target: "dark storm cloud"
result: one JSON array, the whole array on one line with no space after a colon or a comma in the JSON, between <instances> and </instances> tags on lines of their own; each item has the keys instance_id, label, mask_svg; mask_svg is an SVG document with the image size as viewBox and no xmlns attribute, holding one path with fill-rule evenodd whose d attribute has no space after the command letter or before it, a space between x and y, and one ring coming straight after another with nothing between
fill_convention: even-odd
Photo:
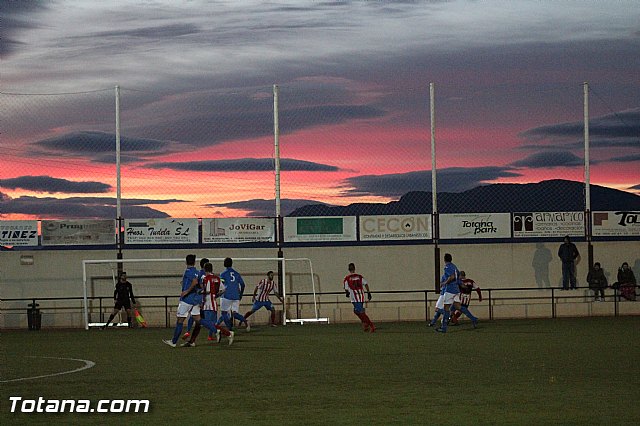
<instances>
[{"instance_id":1,"label":"dark storm cloud","mask_svg":"<svg viewBox=\"0 0 640 426\"><path fill-rule=\"evenodd\" d=\"M107 162L113 155L113 161L115 164L115 135L110 133L94 131L81 131L77 132L73 132L49 138L32 143L33 146L41 149L34 152L34 155L54 155L65 154L69 156L80 156L92 158L96 161L101 162ZM120 141L121 147L121 152L128 153L135 153L147 155L156 155L165 154L171 151L169 142L145 138L141 138L121 137ZM125 156L125 161L134 159L135 157L129 156Z\"/></svg>"},{"instance_id":2,"label":"dark storm cloud","mask_svg":"<svg viewBox=\"0 0 640 426\"><path fill-rule=\"evenodd\" d=\"M2 2L0 9L0 56L4 59L15 52L21 47L27 44L16 40L16 38L22 30L27 30L36 28L34 15L39 12L47 9L46 3L34 1L13 1L7 0Z\"/></svg>"},{"instance_id":3,"label":"dark storm cloud","mask_svg":"<svg viewBox=\"0 0 640 426\"><path fill-rule=\"evenodd\" d=\"M618 157L614 157L608 160L608 161L613 162L636 162L636 161L640 162L640 154L633 154L635 155L622 156Z\"/></svg>"},{"instance_id":4,"label":"dark storm cloud","mask_svg":"<svg viewBox=\"0 0 640 426\"><path fill-rule=\"evenodd\" d=\"M22 43L16 41L5 37L4 35L0 34L0 57L6 58L9 55L15 52L19 48Z\"/></svg>"},{"instance_id":5,"label":"dark storm cloud","mask_svg":"<svg viewBox=\"0 0 640 426\"><path fill-rule=\"evenodd\" d=\"M46 176L22 176L14 178L0 180L0 187L11 189L23 189L36 192L59 193L105 193L110 191L112 187L110 185L99 182L86 181L80 182Z\"/></svg>"},{"instance_id":6,"label":"dark storm cloud","mask_svg":"<svg viewBox=\"0 0 640 426\"><path fill-rule=\"evenodd\" d=\"M531 155L523 159L514 162L510 164L512 167L525 168L544 168L567 167L576 167L584 165L583 159L568 151L561 151L557 152L542 152ZM596 162L591 161L592 164Z\"/></svg>"},{"instance_id":7,"label":"dark storm cloud","mask_svg":"<svg viewBox=\"0 0 640 426\"><path fill-rule=\"evenodd\" d=\"M527 140L535 141L534 143L522 145L519 149L533 151L541 151L525 158L511 163L511 166L533 168L572 167L584 165L583 159L570 151L580 153L584 148L584 122L575 122L536 127L523 132L519 136ZM636 154L640 146L640 109L634 109L617 112L589 120L589 145L592 150L601 150L597 160L591 157L591 164L614 162L614 163L640 161L640 156ZM614 156L609 159L603 158L603 152ZM624 154L632 150L634 154Z\"/></svg>"},{"instance_id":8,"label":"dark storm cloud","mask_svg":"<svg viewBox=\"0 0 640 426\"><path fill-rule=\"evenodd\" d=\"M249 211L248 216L257 217L275 217L275 202L273 199L269 200L261 199L253 199L251 200L217 204L207 204L206 207L222 207L234 210ZM281 215L286 216L298 208L305 206L318 204L327 205L327 204L312 200L300 199L281 199Z\"/></svg>"},{"instance_id":9,"label":"dark storm cloud","mask_svg":"<svg viewBox=\"0 0 640 426\"><path fill-rule=\"evenodd\" d=\"M204 115L200 111L199 115L175 116L164 121L161 126L156 124L137 127L134 131L152 138L173 140L195 146L208 146L227 141L273 135L273 112L270 108L260 112L240 111L233 113L224 113L218 114L214 112ZM383 116L383 111L369 106L353 105L321 105L323 106L302 107L294 109L284 109L279 112L280 133L284 134L313 126L342 123L356 119L365 119ZM219 110L224 106L218 105L213 111Z\"/></svg>"},{"instance_id":10,"label":"dark storm cloud","mask_svg":"<svg viewBox=\"0 0 640 426\"><path fill-rule=\"evenodd\" d=\"M640 148L640 138L635 138L605 139L596 138L589 141L591 149L628 148ZM584 149L584 141L575 141L577 142L557 143L552 145L542 144L531 144L521 145L518 149L532 151L543 149L547 151L555 151L578 150Z\"/></svg>"},{"instance_id":11,"label":"dark storm cloud","mask_svg":"<svg viewBox=\"0 0 640 426\"><path fill-rule=\"evenodd\" d=\"M368 175L352 177L345 180L345 185L352 188L343 191L344 196L365 196L370 195L397 198L410 191L431 191L431 171L417 171L407 173L380 175ZM504 177L516 177L521 175L516 172L504 167L480 167L478 168L448 168L437 171L437 186L438 192L462 192L484 184L489 181Z\"/></svg>"},{"instance_id":12,"label":"dark storm cloud","mask_svg":"<svg viewBox=\"0 0 640 426\"><path fill-rule=\"evenodd\" d=\"M619 138L637 138L640 133L640 109L633 109L603 116L595 118L589 120L589 135L595 137L604 137L612 139ZM518 136L530 140L542 140L546 139L557 140L565 140L569 139L582 138L584 134L584 122L572 122L553 125L541 126L524 131Z\"/></svg>"},{"instance_id":13,"label":"dark storm cloud","mask_svg":"<svg viewBox=\"0 0 640 426\"><path fill-rule=\"evenodd\" d=\"M164 162L152 163L145 166L149 168L160 169L165 168L178 171L233 172L238 171L274 171L274 159L243 158L245 159L223 160L197 161L179 162ZM280 160L281 171L338 171L339 167L300 160L290 159L285 158Z\"/></svg>"},{"instance_id":14,"label":"dark storm cloud","mask_svg":"<svg viewBox=\"0 0 640 426\"><path fill-rule=\"evenodd\" d=\"M172 25L155 26L125 30L106 31L88 34L81 38L90 38L97 37L101 38L106 37L136 37L162 40L164 38L171 38L200 33L200 29L195 25L191 24L170 24Z\"/></svg>"},{"instance_id":15,"label":"dark storm cloud","mask_svg":"<svg viewBox=\"0 0 640 426\"><path fill-rule=\"evenodd\" d=\"M87 197L74 197L63 199L48 197L39 197L23 196L13 199L4 195L0 200L0 213L5 214L22 214L45 218L104 218L111 219L116 217L116 198ZM156 200L134 199L122 199L122 216L128 218L160 218L169 217L169 215L157 209L151 208L142 204L165 204L183 201L177 200Z\"/></svg>"}]
</instances>

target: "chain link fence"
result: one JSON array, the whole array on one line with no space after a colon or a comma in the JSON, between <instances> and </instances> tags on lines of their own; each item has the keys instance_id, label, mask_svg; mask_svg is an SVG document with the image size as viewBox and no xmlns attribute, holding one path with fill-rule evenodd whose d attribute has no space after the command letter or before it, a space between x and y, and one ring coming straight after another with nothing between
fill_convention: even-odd
<instances>
[{"instance_id":1,"label":"chain link fence","mask_svg":"<svg viewBox=\"0 0 640 426\"><path fill-rule=\"evenodd\" d=\"M306 78L279 86L278 115L280 135L281 195L282 215L416 214L432 213L429 88L391 88L342 80ZM275 217L274 98L271 85L231 90L185 91L175 95L120 88L119 104L122 216L128 218ZM439 213L543 211L581 211L585 210L583 108L581 86L567 85L529 92L527 97L536 99L535 110L527 110L507 83L486 94L463 85L436 87L437 200ZM77 93L55 94L23 94L1 93L3 170L0 186L2 217L15 219L116 218L116 90L107 89ZM592 183L608 185L612 166L620 173L633 173L633 157L612 157L607 148L614 146L637 151L637 138L630 116L608 112L604 96L598 94L592 126ZM592 210L609 208L598 199ZM516 125L508 118L516 114L521 117Z\"/></svg>"}]
</instances>

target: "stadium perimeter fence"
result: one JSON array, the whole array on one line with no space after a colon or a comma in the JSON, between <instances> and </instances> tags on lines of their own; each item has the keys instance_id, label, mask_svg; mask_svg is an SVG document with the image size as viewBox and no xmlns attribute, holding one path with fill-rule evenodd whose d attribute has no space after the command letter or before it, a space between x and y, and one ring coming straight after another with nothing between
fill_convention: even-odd
<instances>
[{"instance_id":1,"label":"stadium perimeter fence","mask_svg":"<svg viewBox=\"0 0 640 426\"><path fill-rule=\"evenodd\" d=\"M482 320L542 318L636 315L640 315L640 305L624 299L618 289L608 289L607 301L595 302L591 289L580 287L573 291L561 291L555 288L545 289L517 288L483 289L483 301L472 300L470 310ZM82 313L83 297L43 297L39 298L10 298L2 300L4 306L0 312L5 318L5 330L24 328L37 329L28 317L35 306L43 317L41 324L45 328L84 328ZM371 316L374 320L387 322L400 321L429 321L433 316L438 293L430 290L398 290L372 292L374 299L368 303ZM137 297L142 312L151 327L172 327L178 298L174 295L148 295ZM351 322L356 320L350 315L352 308L350 301L344 298L344 292L317 293L318 306L322 316L328 316L331 322ZM305 292L289 293L286 303L292 319L302 318L305 312L313 309L313 293ZM90 297L90 322L103 324L113 308L113 298L105 297ZM405 318L398 308L402 306L415 308ZM388 307L397 312L397 316L380 314ZM242 309L250 310L251 303L241 303ZM52 321L54 316L65 316L64 320ZM261 320L253 321L266 324L266 317ZM274 304L277 310L280 302ZM336 308L342 312L336 315ZM126 319L123 312L120 319Z\"/></svg>"},{"instance_id":2,"label":"stadium perimeter fence","mask_svg":"<svg viewBox=\"0 0 640 426\"><path fill-rule=\"evenodd\" d=\"M508 182L536 172L536 167L550 166L552 171L540 174L540 179L558 179L578 183L578 197L571 200L563 190L524 194L525 200L540 207L526 212L576 212L583 215L573 235L591 242L592 224L586 200L589 193L584 168L589 162L583 150L583 86L573 84L553 89L529 90L528 97L547 112L548 121L519 129L514 150L523 153L523 158L500 167L490 166L501 155L491 143L478 143L481 138L499 137L498 130L511 126L482 105L494 103L489 95L458 87L436 87L436 159L430 151L429 87L372 90L336 80L307 79L279 85L276 109L274 86L158 93L123 87L71 93L30 94L0 93L3 144L0 214L7 216L38 218L39 239L43 221L50 219L111 219L121 232L123 220L187 218L213 218L258 217L276 221L295 212L298 217L327 215L327 206L357 205L362 209L354 216L388 214L382 207L404 206L401 214L424 214L432 218L432 238L400 243L435 244L444 239L439 227L442 214L487 214L486 199L494 211L512 215L505 242L514 241L515 214L523 212L509 208L513 197L471 192L474 185ZM606 135L593 134L591 183L607 182L605 172L610 166ZM620 129L628 128L621 114L612 114L598 96L592 108L594 126L615 125ZM281 213L276 210L274 188L276 157L280 162ZM545 132L551 123L565 123L561 138ZM92 246L71 245L36 247L40 249L84 249ZM509 99L509 85L501 85L492 95ZM277 247L288 242L277 233L274 240L260 247ZM560 230L537 240L556 241L567 232ZM469 140L458 135L463 126L479 139ZM278 126L279 157L274 149L276 110ZM117 164L116 139L120 139L120 176L116 172ZM434 259L436 275L442 258L436 251ZM526 118L532 111L512 107ZM435 189L437 207L427 193ZM617 162L620 172L631 163ZM392 105L401 106L400 112L390 113ZM437 185L433 187L432 171L436 169ZM121 216L116 212L118 197L121 202ZM154 248L185 248L176 244ZM125 248L120 234L115 243ZM199 240L194 249L204 247Z\"/></svg>"},{"instance_id":3,"label":"stadium perimeter fence","mask_svg":"<svg viewBox=\"0 0 640 426\"><path fill-rule=\"evenodd\" d=\"M199 88L178 94L152 92L123 87L57 94L1 93L3 151L2 214L57 218L171 218L256 216L269 217L285 216L304 206L306 216L324 212L323 206L344 206L354 203L389 203L403 198L410 213L486 213L487 206L480 197L464 197L465 191L488 182L530 181L536 169L547 164L554 172L541 174L542 178L584 182L587 159L582 147L583 93L581 85L528 90L528 97L547 110L549 122L532 124L509 137L519 138L523 159L502 166L488 165L501 155L492 144L464 138L494 139L499 129L510 127L492 112L493 96L509 97L509 85L498 85L491 95L445 85L435 93L437 162L430 149L430 87L371 89L336 80L307 79L279 85L276 108L274 86L210 90ZM598 144L605 137L595 134L592 153L592 182L606 182L607 151ZM546 211L567 211L567 196L561 192L545 192L539 201ZM627 126L621 114L606 116L606 104L596 96L592 111L610 125ZM561 141L543 128L552 122L569 123ZM281 175L279 189L274 190L276 121ZM439 197L422 199L410 195L416 191L434 191ZM586 192L568 210L584 211ZM510 196L491 201L496 206L508 206ZM526 118L532 112L514 107L513 111ZM116 212L116 196L122 196L120 217ZM274 200L280 195L282 211L278 213ZM571 142L571 148L558 150L559 143ZM472 136L456 136L463 126ZM120 159L121 175L116 172L116 158ZM116 138L121 150L116 153Z\"/></svg>"}]
</instances>

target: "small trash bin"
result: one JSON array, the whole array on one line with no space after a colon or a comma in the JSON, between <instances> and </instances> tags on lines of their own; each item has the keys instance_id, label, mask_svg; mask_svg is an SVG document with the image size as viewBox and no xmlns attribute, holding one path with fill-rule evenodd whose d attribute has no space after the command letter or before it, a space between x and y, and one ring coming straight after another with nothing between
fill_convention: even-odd
<instances>
[{"instance_id":1,"label":"small trash bin","mask_svg":"<svg viewBox=\"0 0 640 426\"><path fill-rule=\"evenodd\" d=\"M38 309L39 304L35 303L34 299L32 303L28 305L27 313L28 327L29 330L41 330L41 319L42 315L41 314L40 309Z\"/></svg>"}]
</instances>

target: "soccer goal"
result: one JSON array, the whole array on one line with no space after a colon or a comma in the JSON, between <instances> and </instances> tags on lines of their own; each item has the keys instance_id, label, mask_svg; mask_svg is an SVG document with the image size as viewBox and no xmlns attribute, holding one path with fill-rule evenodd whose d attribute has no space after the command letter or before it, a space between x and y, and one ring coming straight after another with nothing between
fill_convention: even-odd
<instances>
[{"instance_id":1,"label":"soccer goal","mask_svg":"<svg viewBox=\"0 0 640 426\"><path fill-rule=\"evenodd\" d=\"M83 277L83 313L85 329L104 325L104 318L113 310L113 293L119 271L127 271L127 279L132 283L133 291L143 316L151 326L162 326L173 323L174 319L168 312L174 312L177 305L177 296L185 264L185 258L151 258L147 259L94 259L82 261ZM241 273L246 285L245 292L241 305L241 310L251 308L251 296L256 285L261 279L265 278L268 271L273 271L284 303L272 295L272 301L277 310L281 311L282 324L295 323L301 324L319 322L329 323L328 318L321 318L315 279L312 262L307 258L233 258L233 267ZM223 259L206 256L214 266L214 273L219 274L224 270ZM282 266L282 277L278 276L278 266L280 262ZM196 268L201 269L197 258ZM121 317L119 323L124 324Z\"/></svg>"}]
</instances>

